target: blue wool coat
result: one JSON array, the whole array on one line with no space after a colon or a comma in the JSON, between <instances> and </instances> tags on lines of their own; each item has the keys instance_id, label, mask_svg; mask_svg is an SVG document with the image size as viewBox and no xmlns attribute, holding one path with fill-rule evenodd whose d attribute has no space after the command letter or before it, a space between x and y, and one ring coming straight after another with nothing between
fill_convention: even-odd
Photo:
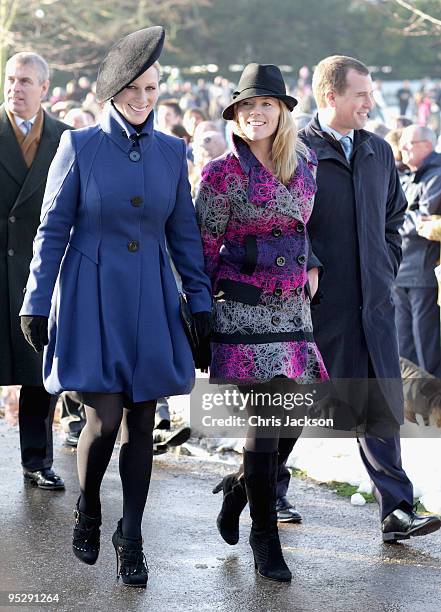
<instances>
[{"instance_id":1,"label":"blue wool coat","mask_svg":"<svg viewBox=\"0 0 441 612\"><path fill-rule=\"evenodd\" d=\"M103 114L101 125L64 133L49 172L39 228L34 243L34 252L23 305L20 314L49 316L49 343L44 352L43 377L46 389L53 394L66 390L125 393L135 402L189 392L194 382L194 363L180 318L178 294L165 243L178 270L192 312L209 311L211 307L210 282L204 271L202 248L187 177L186 147L183 141L154 130L152 112L138 139L135 131L109 103Z\"/></svg>"}]
</instances>

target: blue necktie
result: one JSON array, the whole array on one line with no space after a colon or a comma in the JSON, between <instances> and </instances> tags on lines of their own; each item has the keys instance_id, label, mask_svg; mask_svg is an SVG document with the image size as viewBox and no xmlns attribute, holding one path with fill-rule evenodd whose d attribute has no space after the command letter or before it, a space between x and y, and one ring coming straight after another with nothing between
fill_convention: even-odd
<instances>
[{"instance_id":1,"label":"blue necktie","mask_svg":"<svg viewBox=\"0 0 441 612\"><path fill-rule=\"evenodd\" d=\"M348 162L350 161L352 152L352 142L350 137L348 136L344 136L339 141L344 151L345 156Z\"/></svg>"},{"instance_id":2,"label":"blue necktie","mask_svg":"<svg viewBox=\"0 0 441 612\"><path fill-rule=\"evenodd\" d=\"M26 120L22 122L22 125L25 131L25 136L27 136L32 128L32 122L28 120Z\"/></svg>"}]
</instances>

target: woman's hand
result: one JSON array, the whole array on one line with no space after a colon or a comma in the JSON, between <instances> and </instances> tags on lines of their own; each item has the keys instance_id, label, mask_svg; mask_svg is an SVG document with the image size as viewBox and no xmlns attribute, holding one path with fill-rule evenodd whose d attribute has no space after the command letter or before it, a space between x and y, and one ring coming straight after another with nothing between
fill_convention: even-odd
<instances>
[{"instance_id":1,"label":"woman's hand","mask_svg":"<svg viewBox=\"0 0 441 612\"><path fill-rule=\"evenodd\" d=\"M211 359L210 339L209 338L212 332L212 314L208 311L201 312L193 313L193 317L197 335L198 337L199 353L196 366L202 373L208 373L208 369L210 365Z\"/></svg>"},{"instance_id":2,"label":"woman's hand","mask_svg":"<svg viewBox=\"0 0 441 612\"><path fill-rule=\"evenodd\" d=\"M319 275L318 268L314 267L307 272L308 276L308 280L311 294L311 299L313 298L316 293L318 289Z\"/></svg>"},{"instance_id":3,"label":"woman's hand","mask_svg":"<svg viewBox=\"0 0 441 612\"><path fill-rule=\"evenodd\" d=\"M36 315L30 316L24 315L20 317L21 321L21 328L26 340L33 348L36 352L40 352L43 350L44 346L48 344L48 317Z\"/></svg>"}]
</instances>

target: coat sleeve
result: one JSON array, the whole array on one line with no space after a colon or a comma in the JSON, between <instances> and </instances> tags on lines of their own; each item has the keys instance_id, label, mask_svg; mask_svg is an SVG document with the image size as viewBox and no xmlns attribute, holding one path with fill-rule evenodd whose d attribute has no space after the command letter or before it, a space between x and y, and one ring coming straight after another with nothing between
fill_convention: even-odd
<instances>
[{"instance_id":1,"label":"coat sleeve","mask_svg":"<svg viewBox=\"0 0 441 612\"><path fill-rule=\"evenodd\" d=\"M209 279L204 270L204 264L200 232L197 225L195 212L191 196L188 174L185 143L183 141L182 156L180 173L177 190L175 205L171 214L167 220L165 230L168 248L174 264L181 278L184 291L188 300L192 313L204 311L211 311L211 287Z\"/></svg>"},{"instance_id":2,"label":"coat sleeve","mask_svg":"<svg viewBox=\"0 0 441 612\"><path fill-rule=\"evenodd\" d=\"M407 236L414 236L418 233L417 229L422 219L430 215L441 213L441 173L439 171L426 178L422 177L421 182L421 191L418 202L409 202L409 206L407 211L403 228L403 234Z\"/></svg>"},{"instance_id":3,"label":"coat sleeve","mask_svg":"<svg viewBox=\"0 0 441 612\"><path fill-rule=\"evenodd\" d=\"M406 200L401 186L391 151L390 157L391 161L390 177L386 207L385 232L385 238L394 272L396 277L402 257L400 229L403 223L404 215L406 207Z\"/></svg>"},{"instance_id":4,"label":"coat sleeve","mask_svg":"<svg viewBox=\"0 0 441 612\"><path fill-rule=\"evenodd\" d=\"M199 190L196 200L196 214L201 233L205 263L205 268L211 280L214 289L217 271L220 261L220 253L229 219L231 206L228 196L224 193L222 187L224 174L218 162L210 162L203 168Z\"/></svg>"},{"instance_id":5,"label":"coat sleeve","mask_svg":"<svg viewBox=\"0 0 441 612\"><path fill-rule=\"evenodd\" d=\"M19 315L32 315L49 316L51 305L51 300L61 261L68 243L71 229L75 219L79 194L80 183L75 148L71 131L67 130L62 133L59 147L50 167L41 211L40 224L35 237L33 247L33 255L23 304Z\"/></svg>"}]
</instances>

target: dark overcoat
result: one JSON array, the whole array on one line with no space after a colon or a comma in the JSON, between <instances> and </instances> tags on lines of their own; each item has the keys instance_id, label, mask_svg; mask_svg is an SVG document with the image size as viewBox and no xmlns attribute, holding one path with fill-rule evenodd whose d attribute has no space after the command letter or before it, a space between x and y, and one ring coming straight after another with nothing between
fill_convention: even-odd
<instances>
[{"instance_id":1,"label":"dark overcoat","mask_svg":"<svg viewBox=\"0 0 441 612\"><path fill-rule=\"evenodd\" d=\"M406 203L400 184L391 148L384 140L365 130L355 130L352 163L347 162L340 144L322 130L316 116L300 133L302 140L317 153L318 163L316 200L309 223L309 234L313 251L323 264L325 271L319 286L323 296L320 303L312 306L314 336L331 378L367 378L369 373L369 358L395 420L402 423L402 386L395 382L400 378L399 354L391 289L401 260L401 241L399 230L403 220Z\"/></svg>"},{"instance_id":2,"label":"dark overcoat","mask_svg":"<svg viewBox=\"0 0 441 612\"><path fill-rule=\"evenodd\" d=\"M0 110L0 286L0 385L42 385L42 367L41 354L37 354L25 340L20 328L19 311L23 301L23 292L27 281L32 253L33 240L38 227L43 196L49 167L57 149L61 135L68 126L44 113L43 131L36 156L29 170L3 105Z\"/></svg>"}]
</instances>

